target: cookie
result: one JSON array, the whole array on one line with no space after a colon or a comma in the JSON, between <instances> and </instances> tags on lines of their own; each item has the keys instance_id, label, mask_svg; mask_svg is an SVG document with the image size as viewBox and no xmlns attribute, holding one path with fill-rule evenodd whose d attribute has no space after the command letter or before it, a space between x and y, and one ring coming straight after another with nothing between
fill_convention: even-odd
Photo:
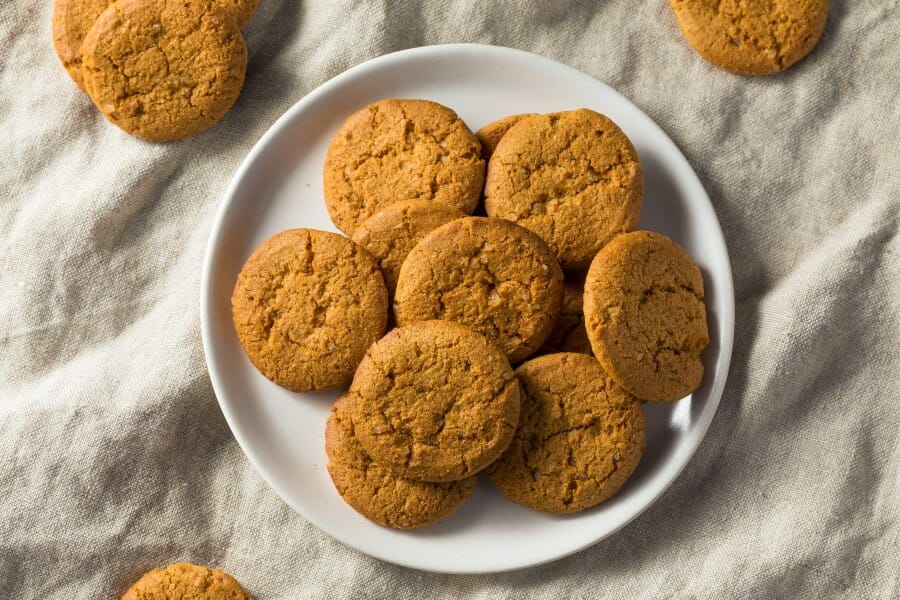
<instances>
[{"instance_id":1,"label":"cookie","mask_svg":"<svg viewBox=\"0 0 900 600\"><path fill-rule=\"evenodd\" d=\"M776 73L785 70L806 56L817 43L825 28L829 7L829 0L770 0L755 2L732 0L671 0L671 5L683 35L698 54L714 65L742 75L756 75Z\"/></svg>"},{"instance_id":2,"label":"cookie","mask_svg":"<svg viewBox=\"0 0 900 600\"><path fill-rule=\"evenodd\" d=\"M584 324L583 300L584 278L574 275L567 275L564 285L563 301L559 315L550 335L538 351L538 354L550 354L560 352L575 352L589 355L593 354Z\"/></svg>"},{"instance_id":3,"label":"cookie","mask_svg":"<svg viewBox=\"0 0 900 600\"><path fill-rule=\"evenodd\" d=\"M362 109L349 117L333 139L327 153L323 176L326 206L336 227L350 235L369 217L400 200L419 199L443 204L470 215L479 201L483 185L485 164L480 155L480 144L464 122L450 109L431 101L394 99L379 101Z\"/></svg>"},{"instance_id":4,"label":"cookie","mask_svg":"<svg viewBox=\"0 0 900 600\"><path fill-rule=\"evenodd\" d=\"M160 2L156 0L119 0L108 7L97 19L87 34L82 45L82 72L85 90L107 119L128 133L153 141L172 141L197 134L219 121L234 104L243 85L247 62L247 48L236 22L206 0L182 0L178 2Z\"/></svg>"},{"instance_id":5,"label":"cookie","mask_svg":"<svg viewBox=\"0 0 900 600\"><path fill-rule=\"evenodd\" d=\"M641 400L676 401L699 388L705 370L699 354L709 343L702 275L695 261L684 249L662 234L646 231L637 231L617 237L600 251L590 267L585 284L584 307L587 332L595 355L612 378L626 390Z\"/></svg>"},{"instance_id":6,"label":"cookie","mask_svg":"<svg viewBox=\"0 0 900 600\"><path fill-rule=\"evenodd\" d=\"M170 564L164 569L154 569L143 576L128 589L122 597L122 600L157 600L164 599L197 600L252 600L252 596L229 574L218 568L210 568L186 563Z\"/></svg>"},{"instance_id":7,"label":"cookie","mask_svg":"<svg viewBox=\"0 0 900 600\"><path fill-rule=\"evenodd\" d=\"M357 370L350 388L353 423L357 439L372 459L398 476L422 481L441 482L460 480L475 474L495 460L505 450L515 431L519 412L519 391L510 366L502 350L482 336L461 325L447 321L428 321L394 329L370 348Z\"/></svg>"},{"instance_id":8,"label":"cookie","mask_svg":"<svg viewBox=\"0 0 900 600\"><path fill-rule=\"evenodd\" d=\"M640 160L631 142L618 126L605 116L587 109L523 118L502 137L488 165L485 189L485 205L488 216L511 220L536 233L550 246L564 269L581 269L587 267L598 250L617 234L633 230L637 226L642 202L643 178Z\"/></svg>"},{"instance_id":9,"label":"cookie","mask_svg":"<svg viewBox=\"0 0 900 600\"><path fill-rule=\"evenodd\" d=\"M487 471L488 476L509 500L531 509L551 513L572 513L597 505L615 494L636 469L645 448L645 418L639 402L610 379L596 360L588 356L574 353L562 353L538 357L521 365L515 372L522 391L520 425L508 449Z\"/></svg>"},{"instance_id":10,"label":"cookie","mask_svg":"<svg viewBox=\"0 0 900 600\"><path fill-rule=\"evenodd\" d=\"M55 49L62 64L75 83L84 91L84 85L81 67L81 47L86 35L99 16L112 4L112 0L56 0L53 15L53 40ZM256 10L259 0L216 0L212 3L237 20L239 27L243 28Z\"/></svg>"},{"instance_id":11,"label":"cookie","mask_svg":"<svg viewBox=\"0 0 900 600\"><path fill-rule=\"evenodd\" d=\"M425 200L409 200L393 204L369 218L355 230L352 239L363 247L379 261L389 294L393 296L402 263L414 246L429 233L443 224L465 216L462 212L445 205Z\"/></svg>"},{"instance_id":12,"label":"cookie","mask_svg":"<svg viewBox=\"0 0 900 600\"><path fill-rule=\"evenodd\" d=\"M482 152L482 156L486 161L489 160L500 140L513 125L520 121L523 117L533 116L533 113L524 113L526 114L511 115L492 122L479 129L475 134L481 144Z\"/></svg>"},{"instance_id":13,"label":"cookie","mask_svg":"<svg viewBox=\"0 0 900 600\"><path fill-rule=\"evenodd\" d=\"M509 221L479 217L470 217L449 222L433 231L414 247L401 267L394 302L394 316L399 325L434 319L450 320L466 325L499 345L513 363L523 360L541 345L550 333L558 314L562 298L563 273L544 242L533 233Z\"/></svg>"},{"instance_id":14,"label":"cookie","mask_svg":"<svg viewBox=\"0 0 900 600\"><path fill-rule=\"evenodd\" d=\"M384 333L387 321L387 291L375 260L363 249L345 237L332 233L308 229L295 229L282 232L270 238L258 247L242 268L232 294L232 316L238 337L250 360L262 374L279 385L294 391L314 391L347 384L368 347Z\"/></svg>"},{"instance_id":15,"label":"cookie","mask_svg":"<svg viewBox=\"0 0 900 600\"><path fill-rule=\"evenodd\" d=\"M338 492L348 505L367 518L384 526L402 529L420 528L437 523L456 511L472 493L477 483L477 475L456 481L441 483L420 482L396 476L373 461L363 449L354 434L348 394L344 392L334 405L325 430L325 446L328 459L327 469Z\"/></svg>"}]
</instances>

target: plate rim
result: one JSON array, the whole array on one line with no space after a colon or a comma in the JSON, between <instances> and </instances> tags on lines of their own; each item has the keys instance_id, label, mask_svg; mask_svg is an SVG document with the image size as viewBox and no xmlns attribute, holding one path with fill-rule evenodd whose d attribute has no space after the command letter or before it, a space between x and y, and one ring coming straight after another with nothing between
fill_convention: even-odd
<instances>
[{"instance_id":1,"label":"plate rim","mask_svg":"<svg viewBox=\"0 0 900 600\"><path fill-rule=\"evenodd\" d=\"M231 432L246 458L271 489L293 510L322 533L359 552L398 566L442 574L488 574L514 571L547 564L577 553L615 534L642 514L670 488L691 461L705 438L721 401L730 370L734 339L735 307L733 274L725 236L711 200L696 172L680 149L664 130L638 106L607 84L575 68L545 56L513 48L475 43L454 43L409 48L374 57L351 67L319 85L298 100L273 122L255 143L234 172L216 209L204 252L201 274L200 305L201 341L207 370L216 399ZM698 204L709 212L716 227L712 233L723 254L724 286L716 292L722 294L722 314L717 314L722 335L719 353L722 370L709 392L708 405L701 414L696 427L697 435L685 444L686 457L648 502L605 534L577 547L542 558L506 566L494 566L482 569L437 568L399 561L384 553L362 549L350 539L333 533L293 503L286 492L261 462L242 433L229 404L222 399L226 393L220 382L219 370L210 357L213 353L210 328L212 306L214 302L211 285L215 251L240 182L272 139L307 106L343 83L382 63L401 62L408 57L447 54L458 52L479 53L487 52L519 60L533 61L538 67L560 70L570 77L590 80L590 84L602 86L605 92L630 105L644 116L654 132L688 168L686 176L702 196L693 199L692 204Z\"/></svg>"}]
</instances>

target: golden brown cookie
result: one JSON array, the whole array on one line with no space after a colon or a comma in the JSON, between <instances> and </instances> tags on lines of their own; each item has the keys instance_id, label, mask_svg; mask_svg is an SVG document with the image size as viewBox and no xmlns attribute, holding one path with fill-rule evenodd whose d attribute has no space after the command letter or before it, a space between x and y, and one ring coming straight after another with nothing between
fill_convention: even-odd
<instances>
[{"instance_id":1,"label":"golden brown cookie","mask_svg":"<svg viewBox=\"0 0 900 600\"><path fill-rule=\"evenodd\" d=\"M538 351L539 354L550 354L560 352L575 352L589 355L593 354L584 324L583 300L584 278L576 275L567 275L564 284L563 301L559 315L550 335Z\"/></svg>"},{"instance_id":2,"label":"golden brown cookie","mask_svg":"<svg viewBox=\"0 0 900 600\"><path fill-rule=\"evenodd\" d=\"M355 436L350 411L349 397L345 391L336 401L326 425L325 436L325 446L328 457L328 471L339 494L353 508L368 519L385 526L402 529L420 528L437 523L456 511L472 493L477 483L477 476L444 483L432 483L416 481L396 476L373 461L363 449Z\"/></svg>"},{"instance_id":3,"label":"golden brown cookie","mask_svg":"<svg viewBox=\"0 0 900 600\"><path fill-rule=\"evenodd\" d=\"M480 144L464 122L451 109L430 101L393 99L379 101L351 115L337 133L328 150L323 175L326 206L336 226L349 235L367 219L389 205L401 200L418 199L441 203L471 215L480 197L484 178L484 162L480 155Z\"/></svg>"},{"instance_id":4,"label":"golden brown cookie","mask_svg":"<svg viewBox=\"0 0 900 600\"><path fill-rule=\"evenodd\" d=\"M88 31L103 11L111 4L113 0L56 0L53 15L53 40L55 49L62 64L77 86L83 90L84 86L81 65L81 46Z\"/></svg>"},{"instance_id":5,"label":"golden brown cookie","mask_svg":"<svg viewBox=\"0 0 900 600\"><path fill-rule=\"evenodd\" d=\"M164 569L154 569L143 576L128 589L122 597L123 600L252 600L252 596L229 574L218 568L210 568L186 563L170 564Z\"/></svg>"},{"instance_id":6,"label":"golden brown cookie","mask_svg":"<svg viewBox=\"0 0 900 600\"><path fill-rule=\"evenodd\" d=\"M515 431L519 412L519 391L507 359L500 349L484 337L461 325L447 321L429 321L394 329L370 348L356 372L350 390L353 423L357 439L372 459L398 476L423 481L454 481L474 475L495 460L505 450Z\"/></svg>"},{"instance_id":7,"label":"golden brown cookie","mask_svg":"<svg viewBox=\"0 0 900 600\"><path fill-rule=\"evenodd\" d=\"M486 161L489 160L500 140L513 125L520 121L523 117L533 116L533 113L524 113L526 114L511 115L492 122L479 129L475 134L481 144L482 150L482 156Z\"/></svg>"},{"instance_id":8,"label":"golden brown cookie","mask_svg":"<svg viewBox=\"0 0 900 600\"><path fill-rule=\"evenodd\" d=\"M354 231L352 239L372 254L379 263L390 295L394 294L401 265L408 254L416 244L434 229L451 221L465 216L462 212L445 205L425 200L409 200L392 204L368 219Z\"/></svg>"},{"instance_id":9,"label":"golden brown cookie","mask_svg":"<svg viewBox=\"0 0 900 600\"><path fill-rule=\"evenodd\" d=\"M675 401L693 392L701 383L704 367L699 355L709 343L702 275L695 261L684 249L668 238L655 232L637 231L617 237L600 251L590 267L585 285L584 308L587 332L595 355L612 378L626 390L641 400Z\"/></svg>"},{"instance_id":10,"label":"golden brown cookie","mask_svg":"<svg viewBox=\"0 0 900 600\"><path fill-rule=\"evenodd\" d=\"M586 268L598 250L617 234L633 230L638 222L643 196L643 177L639 158L631 142L618 126L605 116L587 109L523 118L502 137L488 165L485 192L485 207L489 216L511 220L535 232L550 246L564 269Z\"/></svg>"},{"instance_id":11,"label":"golden brown cookie","mask_svg":"<svg viewBox=\"0 0 900 600\"><path fill-rule=\"evenodd\" d=\"M825 28L829 6L828 0L758 0L754 2L743 0L670 0L682 34L700 56L715 65L733 72L746 75L772 74L787 69L808 54L817 43Z\"/></svg>"},{"instance_id":12,"label":"golden brown cookie","mask_svg":"<svg viewBox=\"0 0 900 600\"><path fill-rule=\"evenodd\" d=\"M88 31L103 11L111 4L113 0L56 0L53 15L53 39L55 48L62 64L79 88L84 89L81 67L81 47ZM258 0L213 0L213 4L236 19L239 27L243 28L257 8Z\"/></svg>"},{"instance_id":13,"label":"golden brown cookie","mask_svg":"<svg viewBox=\"0 0 900 600\"><path fill-rule=\"evenodd\" d=\"M194 135L210 127L225 115L237 99L243 84L247 61L247 49L236 22L206 0L182 0L178 2L161 2L154 0L119 0L108 7L97 19L88 32L81 47L84 87L94 103L107 119L127 132L152 141L170 141Z\"/></svg>"},{"instance_id":14,"label":"golden brown cookie","mask_svg":"<svg viewBox=\"0 0 900 600\"><path fill-rule=\"evenodd\" d=\"M645 448L645 419L640 403L610 379L596 360L588 356L575 353L561 353L538 357L523 364L515 371L522 390L522 407L519 427L507 451L487 472L493 483L513 502L535 510L552 513L571 513L597 505L616 493L635 470Z\"/></svg>"},{"instance_id":15,"label":"golden brown cookie","mask_svg":"<svg viewBox=\"0 0 900 600\"><path fill-rule=\"evenodd\" d=\"M562 299L563 273L546 244L531 232L509 221L479 217L470 217L450 222L431 232L409 253L401 268L394 301L394 315L399 325L434 319L450 320L466 325L498 344L513 363L523 360L541 345L549 334L557 317Z\"/></svg>"},{"instance_id":16,"label":"golden brown cookie","mask_svg":"<svg viewBox=\"0 0 900 600\"><path fill-rule=\"evenodd\" d=\"M377 263L366 251L345 237L332 233L308 229L293 229L276 234L258 247L244 265L238 277L232 297L232 315L238 337L251 361L262 374L279 385L295 391L321 390L348 383L367 348L383 334L387 323L387 292Z\"/></svg>"}]
</instances>

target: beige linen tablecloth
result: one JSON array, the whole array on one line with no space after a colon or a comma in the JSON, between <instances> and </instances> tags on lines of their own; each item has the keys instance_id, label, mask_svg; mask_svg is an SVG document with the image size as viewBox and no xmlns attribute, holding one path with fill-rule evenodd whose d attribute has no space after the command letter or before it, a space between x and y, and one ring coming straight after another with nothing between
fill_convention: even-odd
<instances>
[{"instance_id":1,"label":"beige linen tablecloth","mask_svg":"<svg viewBox=\"0 0 900 600\"><path fill-rule=\"evenodd\" d=\"M60 68L50 42L51 1L4 0L0 6L0 598L114 598L147 569L179 560L218 565L235 575L258 598L694 598L898 598L898 532L900 393L900 9L896 0L834 0L826 32L812 55L785 74L751 79L729 74L702 61L683 40L665 1L378 2L265 0L246 32L250 53L247 85L231 114L209 132L184 142L156 146L126 135L106 122ZM732 255L737 301L736 340L730 378L710 432L681 477L650 509L620 532L581 553L546 566L495 576L445 576L404 569L362 555L327 537L292 511L259 477L239 449L218 408L204 364L198 314L200 266L213 216L230 176L251 147L280 114L316 86L365 59L407 47L461 41L506 45L542 54L584 71L622 92L658 122L688 156L712 198Z\"/></svg>"}]
</instances>

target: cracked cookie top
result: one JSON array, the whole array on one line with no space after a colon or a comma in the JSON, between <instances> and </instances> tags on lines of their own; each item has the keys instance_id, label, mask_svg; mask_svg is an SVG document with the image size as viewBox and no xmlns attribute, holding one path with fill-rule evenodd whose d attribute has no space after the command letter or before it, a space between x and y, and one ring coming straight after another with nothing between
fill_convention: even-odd
<instances>
[{"instance_id":1,"label":"cracked cookie top","mask_svg":"<svg viewBox=\"0 0 900 600\"><path fill-rule=\"evenodd\" d=\"M482 336L464 326L447 321L428 321L394 329L370 348L358 368L350 388L353 424L357 438L371 458L398 476L423 481L439 482L459 480L475 474L499 457L511 440L518 421L519 409L519 390L511 368L502 350Z\"/></svg>"},{"instance_id":2,"label":"cracked cookie top","mask_svg":"<svg viewBox=\"0 0 900 600\"><path fill-rule=\"evenodd\" d=\"M128 589L122 597L122 600L155 600L159 598L177 598L185 600L216 600L226 598L230 600L252 600L252 598L232 576L218 568L212 568L186 563L169 564L165 569L154 569L143 576Z\"/></svg>"},{"instance_id":3,"label":"cracked cookie top","mask_svg":"<svg viewBox=\"0 0 900 600\"><path fill-rule=\"evenodd\" d=\"M53 16L53 38L56 51L61 62L78 87L85 90L81 68L81 47L86 35L99 16L112 4L114 0L55 0ZM236 19L239 27L244 27L255 11L259 0L210 0L213 4Z\"/></svg>"},{"instance_id":4,"label":"cracked cookie top","mask_svg":"<svg viewBox=\"0 0 900 600\"><path fill-rule=\"evenodd\" d=\"M675 401L699 388L704 369L700 354L709 343L702 274L693 258L681 247L664 235L647 231L637 231L617 237L599 252L590 267L585 284L584 309L587 332L594 352L601 364L621 386L641 400Z\"/></svg>"},{"instance_id":5,"label":"cracked cookie top","mask_svg":"<svg viewBox=\"0 0 900 600\"><path fill-rule=\"evenodd\" d=\"M471 215L480 198L484 177L484 167L479 142L463 121L451 109L430 101L391 99L369 105L350 116L333 139L327 153L323 176L325 203L335 226L350 235L368 218L396 201L418 199L441 203Z\"/></svg>"},{"instance_id":6,"label":"cracked cookie top","mask_svg":"<svg viewBox=\"0 0 900 600\"><path fill-rule=\"evenodd\" d=\"M758 0L754 2L739 0L671 0L671 5L683 35L698 54L712 64L736 73L747 75L772 74L788 68L808 54L819 40L825 28L829 6L828 0Z\"/></svg>"},{"instance_id":7,"label":"cracked cookie top","mask_svg":"<svg viewBox=\"0 0 900 600\"><path fill-rule=\"evenodd\" d=\"M437 523L456 511L471 494L478 482L475 476L451 482L439 483L422 482L398 477L371 459L355 437L350 410L349 395L345 392L335 402L325 428L325 446L328 459L327 469L338 492L349 505L365 517L385 526L403 529L423 527Z\"/></svg>"},{"instance_id":8,"label":"cracked cookie top","mask_svg":"<svg viewBox=\"0 0 900 600\"><path fill-rule=\"evenodd\" d=\"M645 419L640 403L612 380L594 358L578 353L561 353L542 356L522 364L515 373L522 391L520 425L505 454L486 471L492 482L513 502L535 510L551 513L572 513L597 505L616 493L635 470L645 448Z\"/></svg>"},{"instance_id":9,"label":"cracked cookie top","mask_svg":"<svg viewBox=\"0 0 900 600\"><path fill-rule=\"evenodd\" d=\"M308 229L294 229L279 233L261 244L247 261L240 272L232 296L232 316L238 337L252 363L270 380L293 391L321 390L348 383L367 348L383 334L387 323L387 292L376 262L364 249L345 237L332 233Z\"/></svg>"},{"instance_id":10,"label":"cracked cookie top","mask_svg":"<svg viewBox=\"0 0 900 600\"><path fill-rule=\"evenodd\" d=\"M396 287L401 265L414 246L429 233L438 227L456 219L464 217L464 213L445 205L425 200L409 200L393 204L369 218L355 230L352 239L372 254L379 262L390 295L392 296Z\"/></svg>"},{"instance_id":11,"label":"cracked cookie top","mask_svg":"<svg viewBox=\"0 0 900 600\"><path fill-rule=\"evenodd\" d=\"M394 315L399 325L433 319L451 320L467 326L498 344L513 363L523 360L537 349L549 335L558 314L562 297L563 273L546 244L533 233L509 221L480 217L470 217L451 221L428 234L409 254L401 267L394 303Z\"/></svg>"},{"instance_id":12,"label":"cracked cookie top","mask_svg":"<svg viewBox=\"0 0 900 600\"><path fill-rule=\"evenodd\" d=\"M565 270L586 268L598 250L617 234L633 230L638 223L643 195L643 175L638 155L630 141L617 125L605 116L587 109L532 116L520 120L501 138L489 162L485 188L485 208L489 216L513 221L538 234L549 246Z\"/></svg>"},{"instance_id":13,"label":"cracked cookie top","mask_svg":"<svg viewBox=\"0 0 900 600\"><path fill-rule=\"evenodd\" d=\"M152 141L171 141L197 134L219 121L234 104L243 85L247 62L246 45L235 20L207 0L182 0L178 2L161 2L153 0L119 0L108 7L91 27L81 47L84 87L94 103L107 119L127 132Z\"/></svg>"}]
</instances>

